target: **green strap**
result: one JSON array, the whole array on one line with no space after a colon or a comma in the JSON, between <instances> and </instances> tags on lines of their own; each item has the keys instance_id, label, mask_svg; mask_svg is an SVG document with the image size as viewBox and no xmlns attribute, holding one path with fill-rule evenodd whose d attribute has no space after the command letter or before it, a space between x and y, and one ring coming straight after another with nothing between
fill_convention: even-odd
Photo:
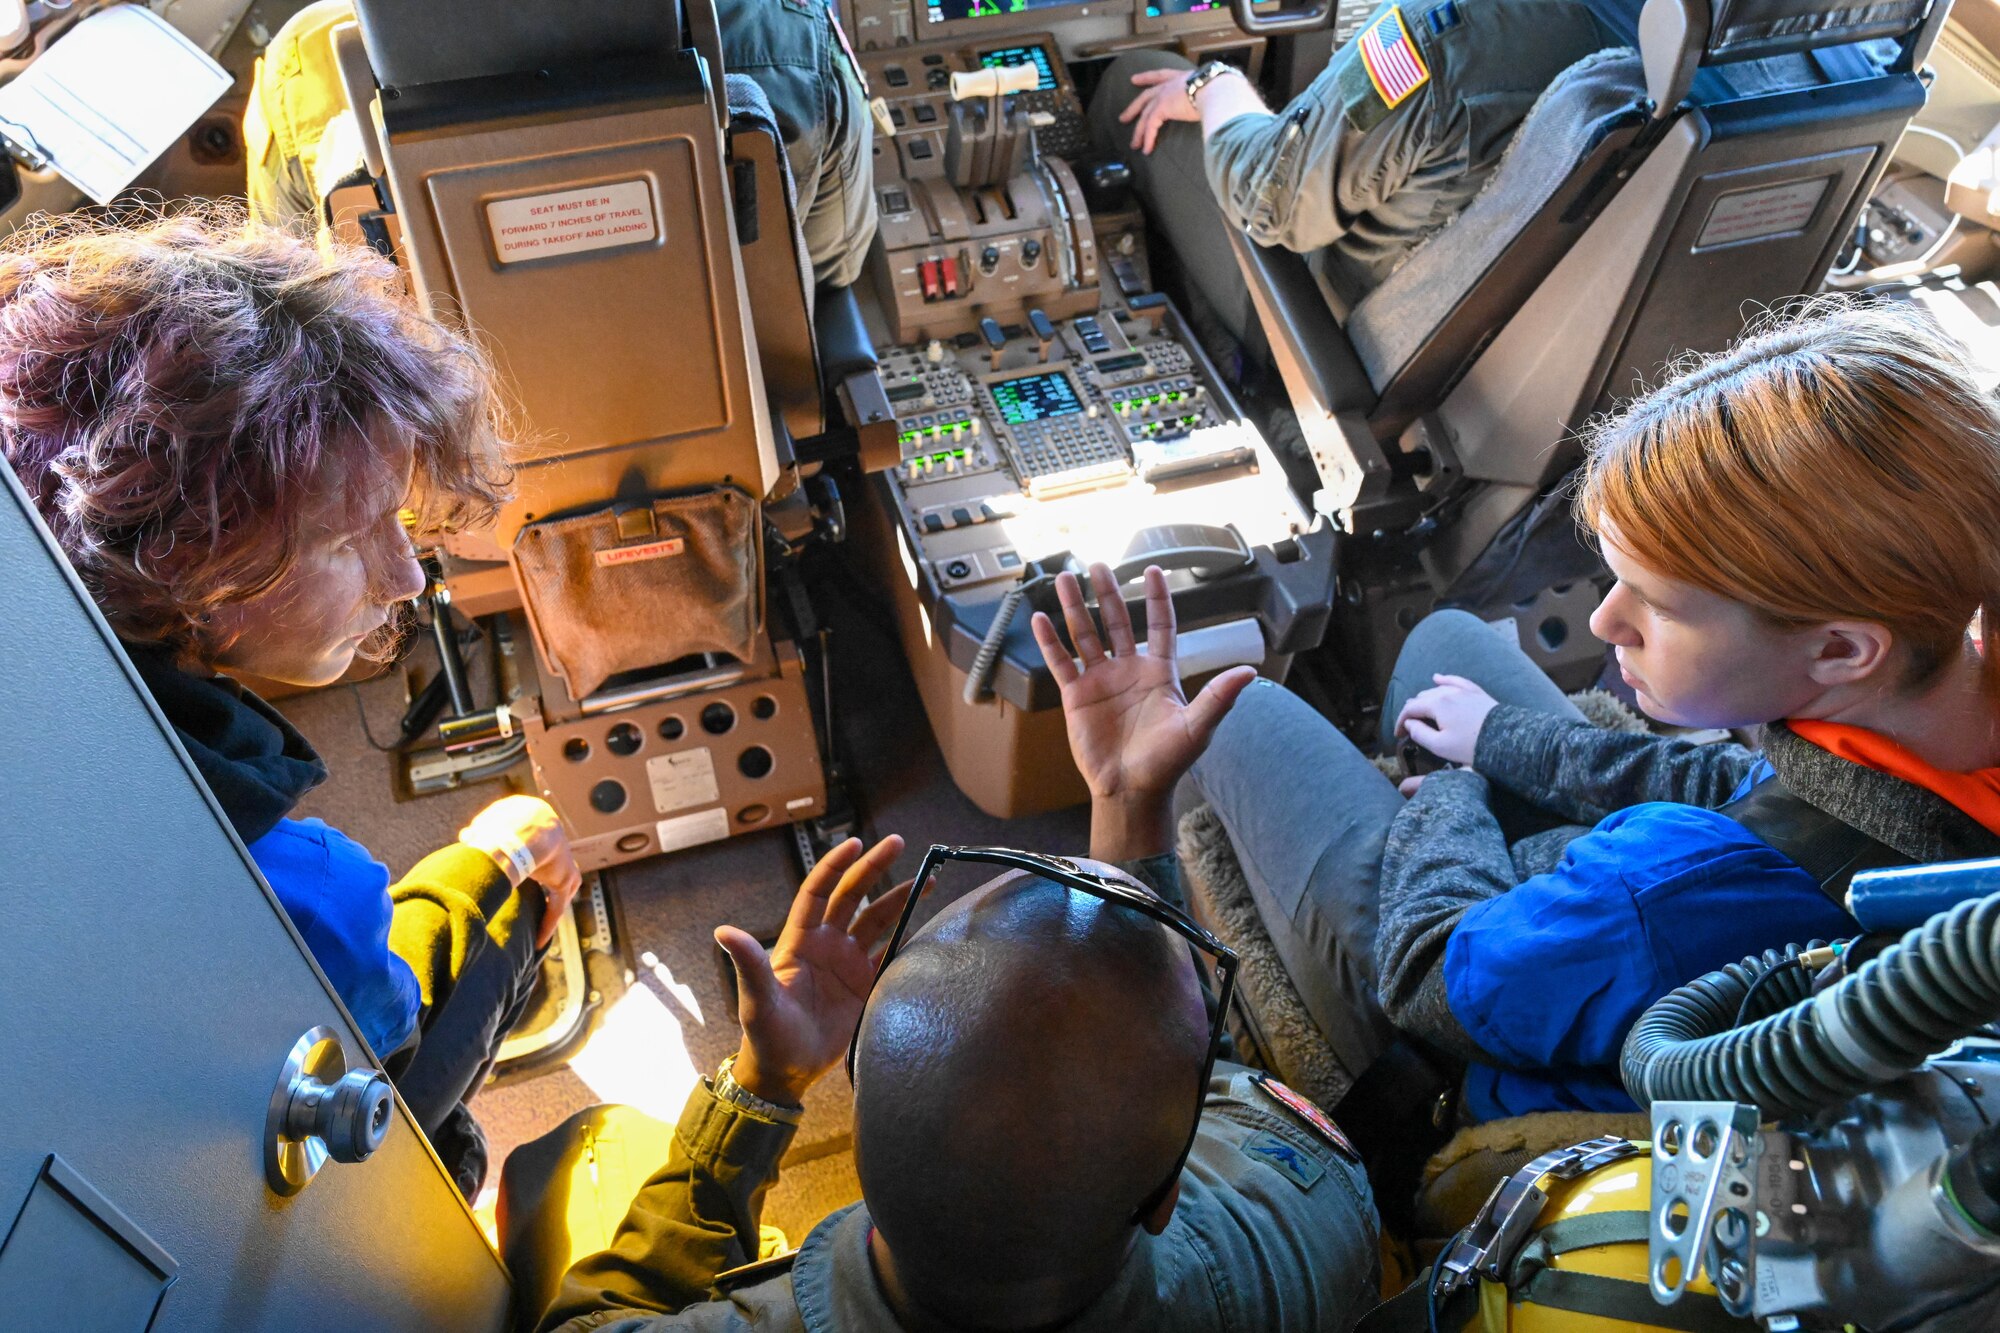
<instances>
[{"instance_id":1,"label":"green strap","mask_svg":"<svg viewBox=\"0 0 2000 1333\"><path fill-rule=\"evenodd\" d=\"M1538 1249L1550 1255L1559 1255L1579 1249L1622 1243L1646 1244L1650 1242L1650 1215L1644 1211L1628 1210L1583 1215L1562 1219L1539 1229L1524 1249L1524 1257L1529 1249Z\"/></svg>"},{"instance_id":2,"label":"green strap","mask_svg":"<svg viewBox=\"0 0 2000 1333\"><path fill-rule=\"evenodd\" d=\"M1513 1294L1537 1305L1627 1323L1657 1326L1685 1333L1741 1333L1752 1324L1726 1314L1718 1297L1687 1291L1674 1305L1657 1304L1645 1283L1570 1271L1544 1269Z\"/></svg>"},{"instance_id":3,"label":"green strap","mask_svg":"<svg viewBox=\"0 0 2000 1333\"><path fill-rule=\"evenodd\" d=\"M1672 1306L1656 1303L1646 1283L1550 1267L1556 1256L1584 1249L1617 1244L1650 1245L1650 1214L1633 1210L1583 1215L1562 1219L1538 1230L1529 1240L1511 1266L1508 1284L1514 1299L1594 1317L1673 1329L1685 1333L1741 1333L1747 1323L1727 1314L1716 1296L1687 1292Z\"/></svg>"}]
</instances>

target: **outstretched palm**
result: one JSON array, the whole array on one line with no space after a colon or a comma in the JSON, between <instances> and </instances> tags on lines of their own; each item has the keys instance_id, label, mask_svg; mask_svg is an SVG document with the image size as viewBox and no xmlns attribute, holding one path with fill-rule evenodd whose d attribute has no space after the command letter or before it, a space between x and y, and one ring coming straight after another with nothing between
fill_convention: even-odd
<instances>
[{"instance_id":1,"label":"outstretched palm","mask_svg":"<svg viewBox=\"0 0 2000 1333\"><path fill-rule=\"evenodd\" d=\"M1146 653L1137 650L1130 617L1108 566L1097 564L1090 570L1105 628L1100 639L1075 576L1066 573L1057 577L1058 596L1078 659L1064 649L1048 616L1037 613L1032 628L1045 660L1061 688L1067 728L1074 758L1094 797L1100 800L1159 796L1168 792L1199 756L1229 707L1255 674L1249 667L1234 668L1215 679L1190 703L1179 685L1174 610L1164 574L1155 566L1145 571L1148 632Z\"/></svg>"},{"instance_id":2,"label":"outstretched palm","mask_svg":"<svg viewBox=\"0 0 2000 1333\"><path fill-rule=\"evenodd\" d=\"M806 1088L841 1058L866 1002L874 977L872 952L899 914L907 886L888 891L863 905L864 895L883 875L904 846L902 838L891 835L864 853L859 839L851 839L828 852L802 883L780 937L768 954L752 936L732 926L719 927L715 937L736 965L744 1047L739 1053L735 1076L747 1087L778 1102L797 1102Z\"/></svg>"}]
</instances>

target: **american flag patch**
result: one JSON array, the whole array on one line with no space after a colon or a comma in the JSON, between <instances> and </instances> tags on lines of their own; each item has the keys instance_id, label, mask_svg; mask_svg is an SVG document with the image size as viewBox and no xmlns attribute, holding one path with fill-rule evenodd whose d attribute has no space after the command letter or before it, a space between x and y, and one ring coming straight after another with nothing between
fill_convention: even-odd
<instances>
[{"instance_id":1,"label":"american flag patch","mask_svg":"<svg viewBox=\"0 0 2000 1333\"><path fill-rule=\"evenodd\" d=\"M1392 6L1383 16L1363 32L1358 39L1359 51L1374 88L1388 108L1394 108L1429 80L1430 73L1405 27L1399 6Z\"/></svg>"}]
</instances>

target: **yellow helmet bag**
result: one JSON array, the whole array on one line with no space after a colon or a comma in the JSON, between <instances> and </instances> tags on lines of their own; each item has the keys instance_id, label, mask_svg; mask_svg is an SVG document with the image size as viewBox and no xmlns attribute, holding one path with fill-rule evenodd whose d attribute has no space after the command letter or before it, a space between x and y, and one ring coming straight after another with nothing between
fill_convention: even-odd
<instances>
[{"instance_id":1,"label":"yellow helmet bag","mask_svg":"<svg viewBox=\"0 0 2000 1333\"><path fill-rule=\"evenodd\" d=\"M1470 1225L1449 1242L1435 1264L1408 1288L1363 1318L1357 1333L1607 1333L1611 1330L1659 1330L1663 1333L1750 1333L1756 1322L1728 1316L1707 1280L1697 1280L1673 1306L1656 1303L1649 1288L1651 1171L1650 1145L1619 1138L1604 1138L1541 1155L1497 1185Z\"/></svg>"}]
</instances>

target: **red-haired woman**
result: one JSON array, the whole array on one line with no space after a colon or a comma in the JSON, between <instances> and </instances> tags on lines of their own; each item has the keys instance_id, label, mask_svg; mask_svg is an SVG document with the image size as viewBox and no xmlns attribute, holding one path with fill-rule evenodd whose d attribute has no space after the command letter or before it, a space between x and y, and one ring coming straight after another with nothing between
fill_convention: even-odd
<instances>
[{"instance_id":1,"label":"red-haired woman","mask_svg":"<svg viewBox=\"0 0 2000 1333\"><path fill-rule=\"evenodd\" d=\"M1263 681L1246 690L1191 775L1227 828L1263 917L1311 1015L1355 1075L1399 1028L1469 1063L1464 1108L1474 1120L1549 1109L1630 1110L1616 1073L1620 1044L1636 1016L1668 989L1762 949L1856 933L1836 893L1852 867L2000 854L2000 546L2000 420L1954 347L1928 319L1900 307L1820 311L1756 335L1665 385L1595 431L1577 505L1618 581L1592 620L1649 716L1686 727L1764 727L1763 753L1593 728L1514 645L1465 612L1438 612L1419 625L1403 649L1384 711L1384 743L1402 732L1458 767L1404 784L1406 800L1300 699ZM1984 610L1985 654L1968 628Z\"/></svg>"},{"instance_id":2,"label":"red-haired woman","mask_svg":"<svg viewBox=\"0 0 2000 1333\"><path fill-rule=\"evenodd\" d=\"M311 950L469 1198L485 1172L484 1142L464 1105L526 1001L538 958L581 878L554 812L533 797L505 797L396 884L365 849L321 821L287 815L327 771L305 738L232 675L310 686L330 684L361 654L388 650L394 610L425 585L398 511L414 505L426 531L478 518L502 498L491 371L471 342L415 309L390 265L366 250L333 250L214 211L122 227L74 221L15 235L0 251L0 446Z\"/></svg>"}]
</instances>

